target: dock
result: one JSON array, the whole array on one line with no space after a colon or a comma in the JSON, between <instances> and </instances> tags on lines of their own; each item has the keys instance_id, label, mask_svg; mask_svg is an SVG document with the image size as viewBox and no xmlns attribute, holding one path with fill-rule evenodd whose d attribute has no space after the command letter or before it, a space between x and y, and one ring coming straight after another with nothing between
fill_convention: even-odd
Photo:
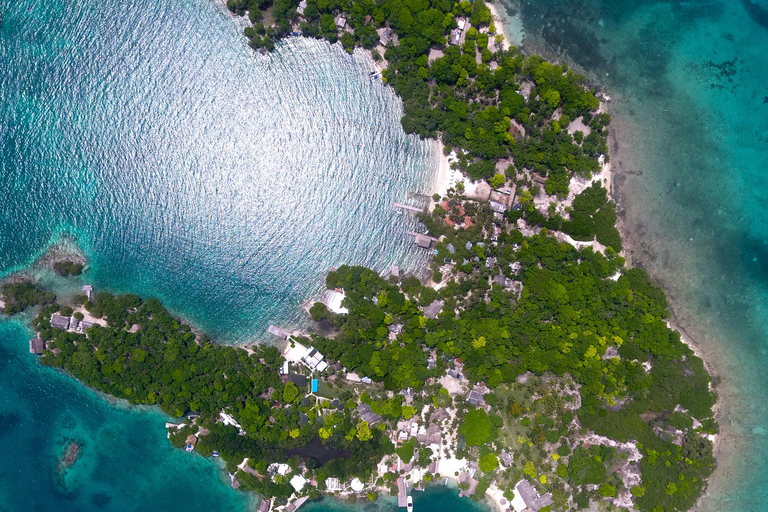
<instances>
[{"instance_id":1,"label":"dock","mask_svg":"<svg viewBox=\"0 0 768 512\"><path fill-rule=\"evenodd\" d=\"M405 478L401 477L397 479L398 493L398 507L407 508L407 490Z\"/></svg>"},{"instance_id":2,"label":"dock","mask_svg":"<svg viewBox=\"0 0 768 512\"><path fill-rule=\"evenodd\" d=\"M290 335L290 332L282 328L272 325L271 324L268 328L268 332L284 340L287 340Z\"/></svg>"},{"instance_id":3,"label":"dock","mask_svg":"<svg viewBox=\"0 0 768 512\"><path fill-rule=\"evenodd\" d=\"M398 208L417 213L422 213L424 210L424 208L414 207L416 206L407 205L399 203L394 203L393 206L393 210Z\"/></svg>"}]
</instances>

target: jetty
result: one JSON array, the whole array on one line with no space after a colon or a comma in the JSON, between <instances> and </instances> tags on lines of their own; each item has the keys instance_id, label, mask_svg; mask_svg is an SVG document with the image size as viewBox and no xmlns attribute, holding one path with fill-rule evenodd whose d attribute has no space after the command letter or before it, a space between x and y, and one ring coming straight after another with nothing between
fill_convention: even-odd
<instances>
[{"instance_id":1,"label":"jetty","mask_svg":"<svg viewBox=\"0 0 768 512\"><path fill-rule=\"evenodd\" d=\"M422 213L424 210L424 208L414 207L416 206L407 205L399 203L394 203L393 206L393 210L398 208L418 213Z\"/></svg>"},{"instance_id":2,"label":"jetty","mask_svg":"<svg viewBox=\"0 0 768 512\"><path fill-rule=\"evenodd\" d=\"M286 341L291 334L291 333L284 329L273 325L268 326L268 332Z\"/></svg>"},{"instance_id":3,"label":"jetty","mask_svg":"<svg viewBox=\"0 0 768 512\"><path fill-rule=\"evenodd\" d=\"M398 495L398 507L405 508L407 507L407 490L405 478L401 477L397 479Z\"/></svg>"}]
</instances>

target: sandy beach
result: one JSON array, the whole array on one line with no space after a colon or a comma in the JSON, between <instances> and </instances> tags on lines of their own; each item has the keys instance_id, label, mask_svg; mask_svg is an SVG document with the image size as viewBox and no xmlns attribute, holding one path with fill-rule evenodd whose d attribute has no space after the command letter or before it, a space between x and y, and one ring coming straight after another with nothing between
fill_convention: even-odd
<instances>
[{"instance_id":1,"label":"sandy beach","mask_svg":"<svg viewBox=\"0 0 768 512\"><path fill-rule=\"evenodd\" d=\"M451 169L451 163L455 157L452 152L450 155L445 155L443 151L444 147L443 143L438 139L434 141L435 147L435 151L438 156L437 165L437 177L432 192L438 194L442 197L446 195L449 188L455 187L457 183L464 180L463 172L457 170ZM430 209L435 205L433 200Z\"/></svg>"},{"instance_id":2,"label":"sandy beach","mask_svg":"<svg viewBox=\"0 0 768 512\"><path fill-rule=\"evenodd\" d=\"M486 3L486 5L489 9L491 11L493 22L496 28L496 33L504 36L504 40L502 44L503 49L506 50L511 46L510 39L507 34L505 29L507 17L505 16L503 17L499 15L500 6L498 6L494 3Z\"/></svg>"}]
</instances>

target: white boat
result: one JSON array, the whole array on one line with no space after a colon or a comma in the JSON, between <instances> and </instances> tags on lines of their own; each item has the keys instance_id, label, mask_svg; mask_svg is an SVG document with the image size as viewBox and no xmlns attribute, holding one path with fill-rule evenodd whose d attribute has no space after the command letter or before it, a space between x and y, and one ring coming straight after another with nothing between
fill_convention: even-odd
<instances>
[{"instance_id":1,"label":"white boat","mask_svg":"<svg viewBox=\"0 0 768 512\"><path fill-rule=\"evenodd\" d=\"M413 501L412 496L409 495L407 498L407 512L413 512Z\"/></svg>"}]
</instances>

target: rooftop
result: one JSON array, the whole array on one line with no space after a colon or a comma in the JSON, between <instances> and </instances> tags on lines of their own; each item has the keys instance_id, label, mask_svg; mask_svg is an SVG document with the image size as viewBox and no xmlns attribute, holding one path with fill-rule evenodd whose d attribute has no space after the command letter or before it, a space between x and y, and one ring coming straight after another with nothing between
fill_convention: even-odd
<instances>
[{"instance_id":1,"label":"rooftop","mask_svg":"<svg viewBox=\"0 0 768 512\"><path fill-rule=\"evenodd\" d=\"M418 234L415 237L415 242L419 247L426 248L430 248L432 244L432 238L426 235Z\"/></svg>"},{"instance_id":2,"label":"rooftop","mask_svg":"<svg viewBox=\"0 0 768 512\"><path fill-rule=\"evenodd\" d=\"M439 300L435 300L428 306L423 309L424 316L429 319L433 319L438 315L441 310L443 306L443 302Z\"/></svg>"},{"instance_id":3,"label":"rooftop","mask_svg":"<svg viewBox=\"0 0 768 512\"><path fill-rule=\"evenodd\" d=\"M297 492L302 490L305 485L306 485L307 481L303 476L299 475L295 475L290 479L290 484Z\"/></svg>"},{"instance_id":4,"label":"rooftop","mask_svg":"<svg viewBox=\"0 0 768 512\"><path fill-rule=\"evenodd\" d=\"M305 375L295 374L292 373L288 375L288 379L289 381L294 383L297 387L306 387L307 383L307 379Z\"/></svg>"},{"instance_id":5,"label":"rooftop","mask_svg":"<svg viewBox=\"0 0 768 512\"><path fill-rule=\"evenodd\" d=\"M471 404L476 406L485 404L484 399L484 395L477 390L471 390L468 396L468 400Z\"/></svg>"},{"instance_id":6,"label":"rooftop","mask_svg":"<svg viewBox=\"0 0 768 512\"><path fill-rule=\"evenodd\" d=\"M527 509L532 512L538 512L540 509L553 503L550 493L543 495L545 496L540 496L533 487L527 480L521 480L515 487L516 494L520 496L524 502Z\"/></svg>"},{"instance_id":7,"label":"rooftop","mask_svg":"<svg viewBox=\"0 0 768 512\"><path fill-rule=\"evenodd\" d=\"M67 330L69 327L70 322L70 318L62 316L58 313L54 313L51 317L51 326L58 329Z\"/></svg>"},{"instance_id":8,"label":"rooftop","mask_svg":"<svg viewBox=\"0 0 768 512\"><path fill-rule=\"evenodd\" d=\"M40 338L29 339L29 349L30 353L37 355L42 355L43 351L45 348L45 341Z\"/></svg>"}]
</instances>

